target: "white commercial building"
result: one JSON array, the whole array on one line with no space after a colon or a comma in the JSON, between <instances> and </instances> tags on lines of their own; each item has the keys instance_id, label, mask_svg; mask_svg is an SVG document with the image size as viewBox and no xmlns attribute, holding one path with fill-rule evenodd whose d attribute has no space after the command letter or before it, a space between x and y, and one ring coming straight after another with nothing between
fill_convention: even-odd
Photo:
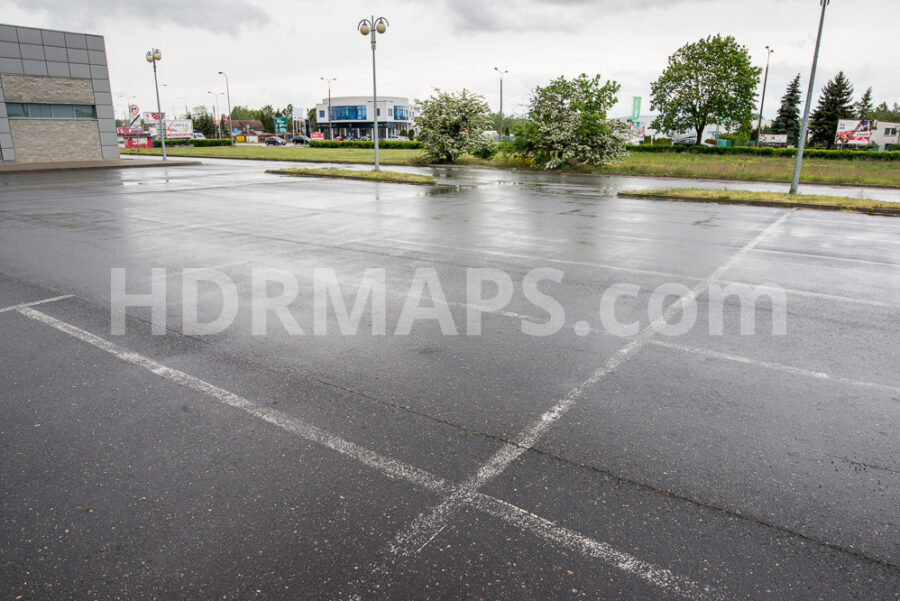
<instances>
[{"instance_id":1,"label":"white commercial building","mask_svg":"<svg viewBox=\"0 0 900 601\"><path fill-rule=\"evenodd\" d=\"M344 96L331 98L329 111L329 98L316 105L317 129L328 137L333 130L333 137L344 137L351 135L361 138L372 137L373 117L373 100L371 96ZM377 110L379 137L383 139L397 137L400 131L414 128L415 108L407 97L379 96Z\"/></svg>"}]
</instances>

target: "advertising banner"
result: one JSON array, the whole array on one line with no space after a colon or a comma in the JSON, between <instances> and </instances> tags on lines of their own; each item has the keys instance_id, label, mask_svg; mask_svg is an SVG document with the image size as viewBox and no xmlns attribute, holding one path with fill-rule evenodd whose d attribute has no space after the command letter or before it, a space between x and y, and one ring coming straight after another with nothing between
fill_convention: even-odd
<instances>
[{"instance_id":1,"label":"advertising banner","mask_svg":"<svg viewBox=\"0 0 900 601\"><path fill-rule=\"evenodd\" d=\"M632 122L637 122L640 118L641 105L642 97L634 96L633 101Z\"/></svg>"},{"instance_id":2,"label":"advertising banner","mask_svg":"<svg viewBox=\"0 0 900 601\"><path fill-rule=\"evenodd\" d=\"M760 134L760 144L787 144L787 134Z\"/></svg>"},{"instance_id":3,"label":"advertising banner","mask_svg":"<svg viewBox=\"0 0 900 601\"><path fill-rule=\"evenodd\" d=\"M324 139L324 134L320 132L313 132L310 137L312 139Z\"/></svg>"},{"instance_id":4,"label":"advertising banner","mask_svg":"<svg viewBox=\"0 0 900 601\"><path fill-rule=\"evenodd\" d=\"M165 113L159 114L161 113L149 112L144 112L142 118L145 123L148 123L152 121L155 122L161 119L165 120L166 116Z\"/></svg>"},{"instance_id":5,"label":"advertising banner","mask_svg":"<svg viewBox=\"0 0 900 601\"><path fill-rule=\"evenodd\" d=\"M868 145L871 141L872 126L873 122L866 120L840 120L838 124L835 142L840 145Z\"/></svg>"},{"instance_id":6,"label":"advertising banner","mask_svg":"<svg viewBox=\"0 0 900 601\"><path fill-rule=\"evenodd\" d=\"M193 138L193 133L192 120L173 120L164 122L164 126L166 130L166 139L178 139ZM157 131L156 122L148 124L152 136L157 136Z\"/></svg>"},{"instance_id":7,"label":"advertising banner","mask_svg":"<svg viewBox=\"0 0 900 601\"><path fill-rule=\"evenodd\" d=\"M126 127L117 127L117 134L125 136L126 135L131 136L138 135L142 133L142 128Z\"/></svg>"},{"instance_id":8,"label":"advertising banner","mask_svg":"<svg viewBox=\"0 0 900 601\"><path fill-rule=\"evenodd\" d=\"M305 111L301 108L295 106L292 109L292 121L303 121L306 117Z\"/></svg>"}]
</instances>

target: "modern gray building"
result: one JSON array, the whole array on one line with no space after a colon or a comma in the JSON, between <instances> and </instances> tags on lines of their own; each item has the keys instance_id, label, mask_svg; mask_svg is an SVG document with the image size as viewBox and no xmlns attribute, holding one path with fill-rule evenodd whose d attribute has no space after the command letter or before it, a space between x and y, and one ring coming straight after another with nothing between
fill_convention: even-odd
<instances>
[{"instance_id":1,"label":"modern gray building","mask_svg":"<svg viewBox=\"0 0 900 601\"><path fill-rule=\"evenodd\" d=\"M115 121L104 39L98 35L39 29L0 24L0 156L3 162L33 162L114 159L119 158Z\"/></svg>"}]
</instances>

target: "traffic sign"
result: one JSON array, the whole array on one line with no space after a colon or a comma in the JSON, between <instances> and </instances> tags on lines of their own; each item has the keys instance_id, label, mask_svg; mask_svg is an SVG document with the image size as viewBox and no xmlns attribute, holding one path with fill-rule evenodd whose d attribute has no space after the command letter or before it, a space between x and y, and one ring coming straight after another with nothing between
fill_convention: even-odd
<instances>
[{"instance_id":1,"label":"traffic sign","mask_svg":"<svg viewBox=\"0 0 900 601\"><path fill-rule=\"evenodd\" d=\"M275 132L273 133L280 134L287 133L288 129L287 121L288 123L287 117L275 117L274 122L274 126Z\"/></svg>"}]
</instances>

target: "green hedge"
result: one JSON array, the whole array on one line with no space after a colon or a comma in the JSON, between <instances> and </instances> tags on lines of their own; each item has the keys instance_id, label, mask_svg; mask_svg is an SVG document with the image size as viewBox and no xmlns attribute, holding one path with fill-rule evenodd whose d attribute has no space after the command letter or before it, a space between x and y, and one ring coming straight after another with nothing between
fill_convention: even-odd
<instances>
[{"instance_id":1,"label":"green hedge","mask_svg":"<svg viewBox=\"0 0 900 601\"><path fill-rule=\"evenodd\" d=\"M627 149L631 152L658 153L682 153L701 154L794 157L796 153L796 148L753 147L739 146L726 147L710 146L666 146L628 145ZM900 151L877 152L864 150L843 150L805 149L804 158L811 158L854 160L868 160L889 161L900 160Z\"/></svg>"},{"instance_id":2,"label":"green hedge","mask_svg":"<svg viewBox=\"0 0 900 601\"><path fill-rule=\"evenodd\" d=\"M166 139L166 147L183 146L203 147L218 146L227 146L231 145L231 139ZM161 147L161 141L158 139L154 139L154 147L159 148Z\"/></svg>"},{"instance_id":3,"label":"green hedge","mask_svg":"<svg viewBox=\"0 0 900 601\"><path fill-rule=\"evenodd\" d=\"M374 141L355 140L351 141L315 140L311 140L308 145L313 148L358 148L369 149L374 148ZM379 140L379 148L384 149L421 149L424 144L420 141Z\"/></svg>"}]
</instances>

